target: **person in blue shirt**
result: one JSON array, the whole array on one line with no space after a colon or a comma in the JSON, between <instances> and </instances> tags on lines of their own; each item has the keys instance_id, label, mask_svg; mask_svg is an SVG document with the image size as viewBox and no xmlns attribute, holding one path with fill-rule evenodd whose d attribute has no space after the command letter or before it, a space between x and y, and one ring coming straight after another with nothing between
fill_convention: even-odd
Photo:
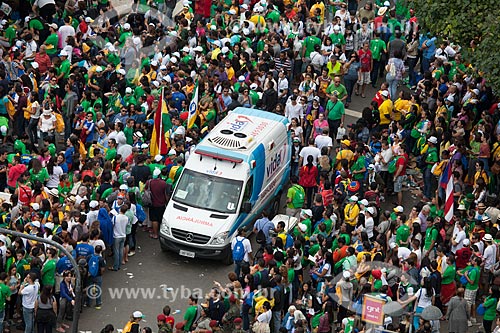
<instances>
[{"instance_id":1,"label":"person in blue shirt","mask_svg":"<svg viewBox=\"0 0 500 333\"><path fill-rule=\"evenodd\" d=\"M61 251L59 255L60 257L56 264L56 273L62 275L65 271L69 271L73 269L73 266L69 258L62 252Z\"/></svg>"},{"instance_id":2,"label":"person in blue shirt","mask_svg":"<svg viewBox=\"0 0 500 333\"><path fill-rule=\"evenodd\" d=\"M422 73L429 71L431 60L434 56L436 51L436 45L435 43L437 39L436 37L430 37L430 34L426 34L428 35L423 35L420 40L420 47L422 51L422 58L421 67Z\"/></svg>"},{"instance_id":3,"label":"person in blue shirt","mask_svg":"<svg viewBox=\"0 0 500 333\"><path fill-rule=\"evenodd\" d=\"M257 234L262 230L265 236L266 240L266 244L270 244L272 243L272 239L270 234L270 230L275 231L275 227L273 222L269 220L267 211L264 210L262 213L262 218L257 220L254 225L254 230L252 231L256 234Z\"/></svg>"},{"instance_id":4,"label":"person in blue shirt","mask_svg":"<svg viewBox=\"0 0 500 333\"><path fill-rule=\"evenodd\" d=\"M95 124L93 120L93 115L90 111L86 114L86 118L83 123L82 132L83 137L85 137L85 143L93 142L94 140Z\"/></svg>"},{"instance_id":5,"label":"person in blue shirt","mask_svg":"<svg viewBox=\"0 0 500 333\"><path fill-rule=\"evenodd\" d=\"M93 253L94 255L94 247L88 243L89 241L89 235L90 234L86 233L81 236L81 243L78 243L75 249L75 258L83 257L87 259L88 262L88 260Z\"/></svg>"},{"instance_id":6,"label":"person in blue shirt","mask_svg":"<svg viewBox=\"0 0 500 333\"><path fill-rule=\"evenodd\" d=\"M174 104L174 106L177 110L181 110L182 108L182 101L185 100L186 100L186 96L180 91L180 87L178 83L176 83L172 85L172 100Z\"/></svg>"}]
</instances>

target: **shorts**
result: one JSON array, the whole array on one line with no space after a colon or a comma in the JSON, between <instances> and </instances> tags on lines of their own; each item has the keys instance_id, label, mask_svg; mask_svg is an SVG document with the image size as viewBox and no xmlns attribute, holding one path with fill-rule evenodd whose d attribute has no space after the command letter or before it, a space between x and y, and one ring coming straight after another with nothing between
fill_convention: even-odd
<instances>
[{"instance_id":1,"label":"shorts","mask_svg":"<svg viewBox=\"0 0 500 333\"><path fill-rule=\"evenodd\" d=\"M161 223L163 218L164 213L166 209L166 206L161 206L163 207L150 207L149 210L149 217L150 221L154 222L158 222Z\"/></svg>"},{"instance_id":2,"label":"shorts","mask_svg":"<svg viewBox=\"0 0 500 333\"><path fill-rule=\"evenodd\" d=\"M371 83L370 74L370 72L360 72L359 75L358 85L362 85L366 84L367 85Z\"/></svg>"},{"instance_id":3,"label":"shorts","mask_svg":"<svg viewBox=\"0 0 500 333\"><path fill-rule=\"evenodd\" d=\"M471 306L475 304L476 297L477 291L478 290L471 290L465 289L464 298L467 302L468 305Z\"/></svg>"},{"instance_id":4,"label":"shorts","mask_svg":"<svg viewBox=\"0 0 500 333\"><path fill-rule=\"evenodd\" d=\"M395 181L394 184L394 192L397 193L401 192L402 190L402 186L405 179L405 176L398 176Z\"/></svg>"}]
</instances>

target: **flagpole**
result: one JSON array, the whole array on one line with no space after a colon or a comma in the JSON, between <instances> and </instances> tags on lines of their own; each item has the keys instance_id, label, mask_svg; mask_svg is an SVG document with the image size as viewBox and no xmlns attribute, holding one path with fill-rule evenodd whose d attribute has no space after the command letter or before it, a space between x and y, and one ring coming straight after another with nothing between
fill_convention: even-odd
<instances>
[{"instance_id":1,"label":"flagpole","mask_svg":"<svg viewBox=\"0 0 500 333\"><path fill-rule=\"evenodd\" d=\"M162 87L160 99L160 103L158 107L160 108L159 120L160 122L160 129L158 134L157 132L158 138L158 150L157 154L161 154L161 149L162 145L161 144L162 136L164 136L163 129L163 105L164 91L164 87ZM158 116L158 111L157 114Z\"/></svg>"}]
</instances>

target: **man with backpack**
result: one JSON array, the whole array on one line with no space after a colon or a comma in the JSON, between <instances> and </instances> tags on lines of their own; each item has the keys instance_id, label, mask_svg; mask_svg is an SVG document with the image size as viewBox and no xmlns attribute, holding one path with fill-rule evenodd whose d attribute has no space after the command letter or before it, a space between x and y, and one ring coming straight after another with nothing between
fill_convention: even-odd
<instances>
[{"instance_id":1,"label":"man with backpack","mask_svg":"<svg viewBox=\"0 0 500 333\"><path fill-rule=\"evenodd\" d=\"M86 305L90 307L91 298L95 298L96 304L96 309L100 310L102 305L102 301L101 296L102 292L102 278L106 265L105 259L101 256L103 249L101 245L97 245L95 248L95 253L91 255L88 261L88 272L90 280L90 284L88 288L91 288L85 293L88 297L86 301Z\"/></svg>"},{"instance_id":2,"label":"man with backpack","mask_svg":"<svg viewBox=\"0 0 500 333\"><path fill-rule=\"evenodd\" d=\"M253 231L256 235L256 241L263 246L266 244L270 244L272 243L272 239L270 233L271 229L272 230L274 231L275 227L273 222L269 220L267 211L265 209L262 213L262 218L257 220L254 225L254 227Z\"/></svg>"},{"instance_id":3,"label":"man with backpack","mask_svg":"<svg viewBox=\"0 0 500 333\"><path fill-rule=\"evenodd\" d=\"M304 188L298 184L299 178L293 174L290 179L291 181L291 185L287 192L287 200L286 215L291 216L298 218L300 212L303 207L305 199L305 192Z\"/></svg>"},{"instance_id":4,"label":"man with backpack","mask_svg":"<svg viewBox=\"0 0 500 333\"><path fill-rule=\"evenodd\" d=\"M251 244L248 238L246 238L246 233L247 229L245 227L241 227L238 231L238 235L233 239L231 245L232 255L235 266L235 272L238 277L240 276L241 269L242 263L249 263L253 260L252 253L252 249Z\"/></svg>"}]
</instances>

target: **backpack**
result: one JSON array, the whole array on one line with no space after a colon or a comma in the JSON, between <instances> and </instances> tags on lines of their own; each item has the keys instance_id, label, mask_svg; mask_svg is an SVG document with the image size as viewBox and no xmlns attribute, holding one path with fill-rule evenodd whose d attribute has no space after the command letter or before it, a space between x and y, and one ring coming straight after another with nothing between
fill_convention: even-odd
<instances>
[{"instance_id":1,"label":"backpack","mask_svg":"<svg viewBox=\"0 0 500 333\"><path fill-rule=\"evenodd\" d=\"M92 254L89 260L88 265L89 268L88 271L91 277L97 277L99 273L99 262L100 256L95 254Z\"/></svg>"},{"instance_id":2,"label":"backpack","mask_svg":"<svg viewBox=\"0 0 500 333\"><path fill-rule=\"evenodd\" d=\"M55 127L56 132L59 133L63 133L65 129L65 125L63 117L60 113L55 112L54 114L56 118Z\"/></svg>"},{"instance_id":3,"label":"backpack","mask_svg":"<svg viewBox=\"0 0 500 333\"><path fill-rule=\"evenodd\" d=\"M142 206L142 205L136 203L136 216L139 222L139 223L143 223L146 219L146 214Z\"/></svg>"},{"instance_id":4,"label":"backpack","mask_svg":"<svg viewBox=\"0 0 500 333\"><path fill-rule=\"evenodd\" d=\"M19 186L18 196L19 202L23 205L29 205L32 199L32 194L31 190L28 186L22 185Z\"/></svg>"},{"instance_id":5,"label":"backpack","mask_svg":"<svg viewBox=\"0 0 500 333\"><path fill-rule=\"evenodd\" d=\"M256 242L259 244L265 244L267 240L265 235L262 229L260 230L259 230L256 236Z\"/></svg>"},{"instance_id":6,"label":"backpack","mask_svg":"<svg viewBox=\"0 0 500 333\"><path fill-rule=\"evenodd\" d=\"M151 207L152 205L152 193L150 187L150 181L148 181L145 186L144 191L142 195L142 202L145 207Z\"/></svg>"},{"instance_id":7,"label":"backpack","mask_svg":"<svg viewBox=\"0 0 500 333\"><path fill-rule=\"evenodd\" d=\"M428 152L425 153L417 157L416 167L421 170L424 169L427 165L426 161L428 154Z\"/></svg>"},{"instance_id":8,"label":"backpack","mask_svg":"<svg viewBox=\"0 0 500 333\"><path fill-rule=\"evenodd\" d=\"M305 192L302 186L298 185L293 185L293 187L295 190L295 192L292 199L292 204L294 208L302 208L304 204L305 200Z\"/></svg>"},{"instance_id":9,"label":"backpack","mask_svg":"<svg viewBox=\"0 0 500 333\"><path fill-rule=\"evenodd\" d=\"M390 161L388 165L388 172L391 174L395 173L396 169L397 162L401 156L398 156Z\"/></svg>"},{"instance_id":10,"label":"backpack","mask_svg":"<svg viewBox=\"0 0 500 333\"><path fill-rule=\"evenodd\" d=\"M241 262L244 258L245 254L245 250L243 242L245 238L241 239L236 238L236 242L233 249L232 253L233 259L236 262Z\"/></svg>"}]
</instances>

